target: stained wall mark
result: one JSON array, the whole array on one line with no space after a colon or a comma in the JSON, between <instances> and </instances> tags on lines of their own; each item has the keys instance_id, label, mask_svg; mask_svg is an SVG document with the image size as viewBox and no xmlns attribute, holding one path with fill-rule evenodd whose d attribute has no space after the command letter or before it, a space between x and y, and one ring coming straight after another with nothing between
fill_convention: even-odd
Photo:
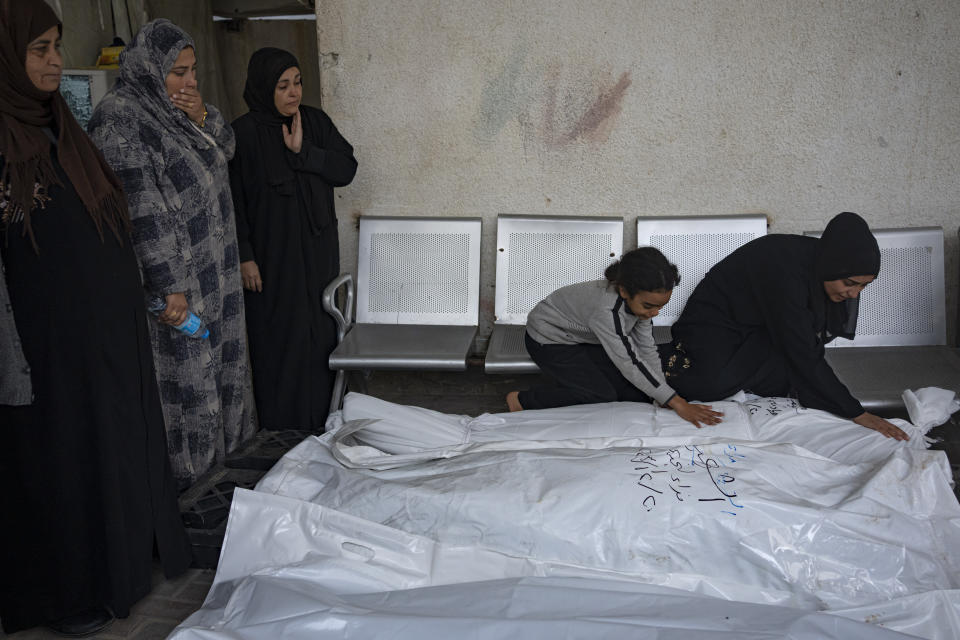
<instances>
[{"instance_id":1,"label":"stained wall mark","mask_svg":"<svg viewBox=\"0 0 960 640\"><path fill-rule=\"evenodd\" d=\"M608 89L603 90L572 128L563 137L560 141L569 142L582 138L594 142L604 142L609 135L614 119L622 112L622 102L627 90L633 82L629 71L624 71L616 83Z\"/></svg>"},{"instance_id":2,"label":"stained wall mark","mask_svg":"<svg viewBox=\"0 0 960 640\"><path fill-rule=\"evenodd\" d=\"M518 48L513 50L503 69L486 83L482 91L479 108L479 116L475 133L481 140L495 137L511 119L515 118L523 108L521 103L524 99L523 82L521 82L526 54Z\"/></svg>"},{"instance_id":3,"label":"stained wall mark","mask_svg":"<svg viewBox=\"0 0 960 640\"><path fill-rule=\"evenodd\" d=\"M625 70L614 82L608 72L600 72L578 67L572 70L555 67L547 69L531 68L521 50L516 48L499 72L487 81L482 91L474 133L479 140L489 142L501 132L508 122L515 120L520 125L525 142L560 148L580 140L600 145L606 141L622 109L623 101L632 82L631 72ZM607 83L598 85L597 76L608 78Z\"/></svg>"}]
</instances>

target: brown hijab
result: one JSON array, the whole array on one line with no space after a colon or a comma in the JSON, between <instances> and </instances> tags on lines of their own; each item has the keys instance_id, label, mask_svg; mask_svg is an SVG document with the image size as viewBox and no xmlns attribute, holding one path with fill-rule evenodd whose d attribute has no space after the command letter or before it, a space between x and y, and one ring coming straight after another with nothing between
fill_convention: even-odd
<instances>
[{"instance_id":1,"label":"brown hijab","mask_svg":"<svg viewBox=\"0 0 960 640\"><path fill-rule=\"evenodd\" d=\"M102 236L104 222L122 242L121 229L129 229L129 219L124 196L119 182L99 151L76 121L59 91L45 92L36 88L25 71L27 45L53 26L63 27L54 11L44 2L36 0L0 0L0 152L5 160L0 182L9 186L12 211L23 213L24 233L29 235L35 250L39 251L30 223L35 183L45 190L52 184L61 184L51 160L49 139L42 128L49 127L58 135L57 151L59 162Z\"/></svg>"}]
</instances>

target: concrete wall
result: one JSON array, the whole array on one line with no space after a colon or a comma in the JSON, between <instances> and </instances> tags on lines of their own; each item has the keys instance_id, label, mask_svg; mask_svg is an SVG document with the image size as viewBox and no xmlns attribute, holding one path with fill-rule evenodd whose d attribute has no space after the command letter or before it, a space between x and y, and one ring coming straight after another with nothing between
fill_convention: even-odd
<instances>
[{"instance_id":1,"label":"concrete wall","mask_svg":"<svg viewBox=\"0 0 960 640\"><path fill-rule=\"evenodd\" d=\"M492 321L496 214L623 215L627 247L635 245L635 218L646 215L701 215L766 211L776 233L820 229L831 216L844 209L859 212L875 227L942 225L947 243L949 341L956 337L960 142L960 4L954 0L797 1L793 0L633 0L584 2L580 0L409 0L387 3L371 0L328 0L318 3L318 35L324 107L356 149L361 168L353 184L337 192L344 270L356 270L356 216L361 214L482 216L484 220L481 309L483 335Z\"/></svg>"}]
</instances>

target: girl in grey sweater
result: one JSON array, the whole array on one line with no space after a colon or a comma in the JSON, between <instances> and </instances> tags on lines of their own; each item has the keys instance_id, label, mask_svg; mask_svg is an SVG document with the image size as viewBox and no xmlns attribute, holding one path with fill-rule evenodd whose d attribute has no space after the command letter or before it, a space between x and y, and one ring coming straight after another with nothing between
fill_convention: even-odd
<instances>
[{"instance_id":1,"label":"girl in grey sweater","mask_svg":"<svg viewBox=\"0 0 960 640\"><path fill-rule=\"evenodd\" d=\"M666 383L652 332L652 319L670 299L673 287L680 281L677 269L654 247L643 247L628 252L605 270L605 280L591 281L566 286L550 294L528 314L525 341L528 352L544 374L553 380L553 385L507 394L507 404L511 411L616 401L654 402L672 409L683 418L698 427L720 423L722 414L709 406L688 403Z\"/></svg>"}]
</instances>

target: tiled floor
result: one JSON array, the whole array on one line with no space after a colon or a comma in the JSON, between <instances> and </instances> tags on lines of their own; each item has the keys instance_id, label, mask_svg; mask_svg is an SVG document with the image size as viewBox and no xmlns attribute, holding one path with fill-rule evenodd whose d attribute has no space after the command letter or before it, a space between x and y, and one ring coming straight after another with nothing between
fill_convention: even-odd
<instances>
[{"instance_id":1,"label":"tiled floor","mask_svg":"<svg viewBox=\"0 0 960 640\"><path fill-rule=\"evenodd\" d=\"M466 372L418 374L379 372L364 381L368 393L392 402L415 405L447 413L477 415L487 412L494 413L506 410L504 396L508 391L527 388L538 383L540 376L486 376L480 366L472 366ZM127 619L115 621L109 629L95 637L101 640L119 640L123 639L150 640L165 638L176 625L201 606L214 577L214 570L192 569L175 580L166 580L157 566L154 573L154 590L135 606ZM955 414L953 421L931 433L946 439L935 447L946 449L954 468L955 479L960 480L960 414ZM0 631L0 638L14 640L45 640L62 637L45 630L34 629L7 636ZM354 386L362 381L356 379Z\"/></svg>"},{"instance_id":2,"label":"tiled floor","mask_svg":"<svg viewBox=\"0 0 960 640\"><path fill-rule=\"evenodd\" d=\"M214 570L191 569L174 580L165 580L162 572L157 565L154 570L153 590L149 595L134 606L129 617L115 621L108 629L92 637L98 640L163 640L185 618L201 606L214 577ZM12 640L62 640L63 637L41 627L9 635L0 634L0 638Z\"/></svg>"}]
</instances>

